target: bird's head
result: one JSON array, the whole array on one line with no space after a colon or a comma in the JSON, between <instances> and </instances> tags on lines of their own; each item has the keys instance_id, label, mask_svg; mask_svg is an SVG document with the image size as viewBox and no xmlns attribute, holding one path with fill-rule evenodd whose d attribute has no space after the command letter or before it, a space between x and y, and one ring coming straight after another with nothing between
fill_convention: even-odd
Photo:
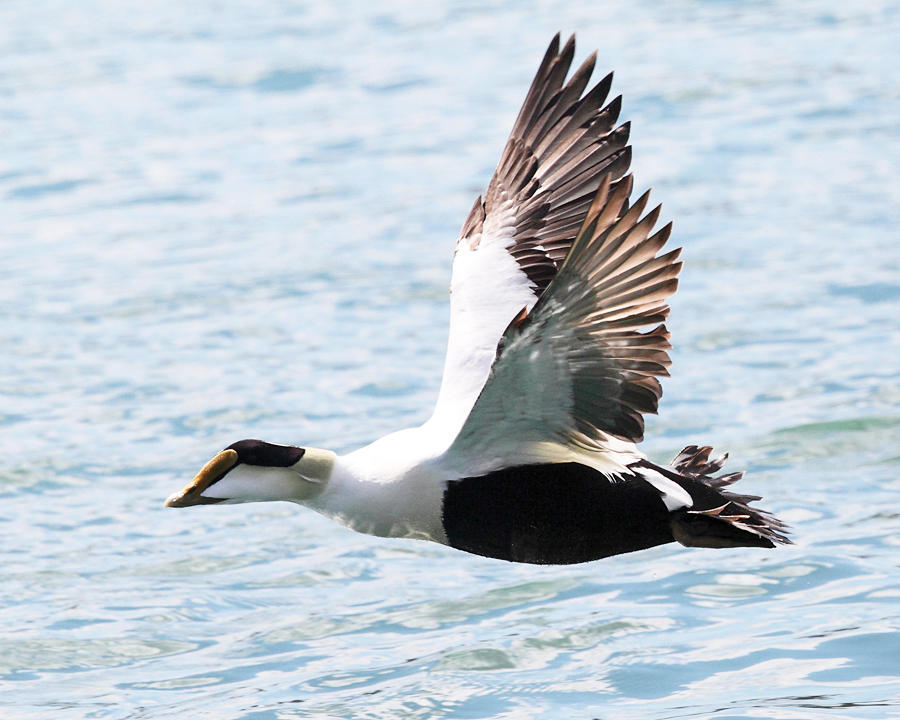
<instances>
[{"instance_id":1,"label":"bird's head","mask_svg":"<svg viewBox=\"0 0 900 720\"><path fill-rule=\"evenodd\" d=\"M336 455L328 450L280 445L250 439L234 443L214 456L184 489L169 496L164 503L168 507L185 507L204 504L233 503L279 500L302 502L313 498L323 490L331 474Z\"/></svg>"}]
</instances>

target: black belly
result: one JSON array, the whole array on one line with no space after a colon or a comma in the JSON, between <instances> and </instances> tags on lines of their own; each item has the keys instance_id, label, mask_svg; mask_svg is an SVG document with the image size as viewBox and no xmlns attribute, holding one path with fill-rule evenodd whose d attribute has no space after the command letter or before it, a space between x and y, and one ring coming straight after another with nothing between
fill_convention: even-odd
<instances>
[{"instance_id":1,"label":"black belly","mask_svg":"<svg viewBox=\"0 0 900 720\"><path fill-rule=\"evenodd\" d=\"M668 519L668 513L658 491L636 476L627 476L611 482L599 472L578 463L562 463L508 468L483 476L451 481L445 492L443 502L443 524L450 546L484 556L519 562L542 564L563 564L578 563L646 548L674 541Z\"/></svg>"}]
</instances>

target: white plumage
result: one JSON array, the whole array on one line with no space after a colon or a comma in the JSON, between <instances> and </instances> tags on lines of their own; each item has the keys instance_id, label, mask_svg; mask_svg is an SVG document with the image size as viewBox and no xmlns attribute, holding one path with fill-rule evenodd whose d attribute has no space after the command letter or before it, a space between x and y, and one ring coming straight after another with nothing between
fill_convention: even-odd
<instances>
[{"instance_id":1,"label":"white plumage","mask_svg":"<svg viewBox=\"0 0 900 720\"><path fill-rule=\"evenodd\" d=\"M356 530L379 536L427 539L491 557L534 563L579 562L668 542L709 547L760 546L787 541L781 522L748 503L757 498L724 491L741 473L715 477L725 458L710 459L710 448L690 446L667 467L651 463L635 446L643 437L643 414L656 411L661 388L657 378L668 374L667 299L677 288L678 249L660 255L672 226L654 232L659 206L646 212L648 193L631 203L629 125L616 125L622 101L617 97L605 105L611 74L585 93L596 60L593 54L566 80L574 52L574 37L560 51L558 35L547 50L484 196L477 199L462 228L453 259L450 332L443 378L434 413L422 426L393 433L347 455L251 440L239 441L217 455L185 489L166 500L172 506L283 499L302 503Z\"/></svg>"}]
</instances>

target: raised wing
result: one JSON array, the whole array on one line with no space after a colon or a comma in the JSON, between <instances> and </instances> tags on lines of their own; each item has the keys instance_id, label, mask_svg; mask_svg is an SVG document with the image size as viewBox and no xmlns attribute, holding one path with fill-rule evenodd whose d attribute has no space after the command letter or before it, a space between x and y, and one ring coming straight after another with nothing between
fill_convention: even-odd
<instances>
[{"instance_id":1,"label":"raised wing","mask_svg":"<svg viewBox=\"0 0 900 720\"><path fill-rule=\"evenodd\" d=\"M681 263L676 261L681 249L657 256L670 234L671 224L650 235L659 215L659 205L642 218L650 193L643 194L628 211L624 210L632 184L630 175L612 188L608 175L598 190L581 229L557 275L533 308L510 323L499 342L490 376L449 452L453 457L484 458L485 463L514 461L528 446L567 447L578 453L599 453L605 450L635 452L632 444L643 437L643 413L655 413L662 389L656 377L668 375L669 334L662 323L668 314L667 298L675 291Z\"/></svg>"},{"instance_id":2,"label":"raised wing","mask_svg":"<svg viewBox=\"0 0 900 720\"><path fill-rule=\"evenodd\" d=\"M615 188L630 165L629 124L615 127L621 106L620 96L604 106L611 84L611 73L582 96L594 69L595 57L593 53L565 83L574 53L574 35L560 51L558 34L552 41L529 90L498 165L483 198L479 196L464 223L454 256L451 296L450 335L442 385L432 421L449 438L455 437L487 380L499 340L511 319L524 309L529 310L549 286L569 250L603 177L609 177Z\"/></svg>"}]
</instances>

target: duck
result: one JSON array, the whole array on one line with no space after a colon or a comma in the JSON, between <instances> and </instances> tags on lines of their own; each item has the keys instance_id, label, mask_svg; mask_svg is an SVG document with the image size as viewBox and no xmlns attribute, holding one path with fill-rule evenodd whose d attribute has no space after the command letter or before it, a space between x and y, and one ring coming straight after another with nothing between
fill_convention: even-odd
<instances>
[{"instance_id":1,"label":"duck","mask_svg":"<svg viewBox=\"0 0 900 720\"><path fill-rule=\"evenodd\" d=\"M762 498L729 489L744 473L720 473L728 454L715 456L710 446L688 445L668 464L653 463L637 446L644 438L644 414L656 414L662 391L659 379L669 375L668 300L678 285L680 248L665 249L673 223L657 228L662 206L648 209L649 191L632 200L630 123L619 123L621 94L608 101L612 72L588 88L596 63L595 51L570 75L575 49L574 34L562 47L557 33L543 56L485 192L475 200L458 236L452 260L449 336L442 379L433 413L421 426L396 431L348 454L245 438L218 452L183 489L169 496L164 505L177 508L265 501L288 501L302 505L356 531L379 537L427 540L477 555L510 562L557 565L582 563L671 543L700 548L773 547L790 543L788 527L769 512L751 504Z\"/></svg>"}]
</instances>

